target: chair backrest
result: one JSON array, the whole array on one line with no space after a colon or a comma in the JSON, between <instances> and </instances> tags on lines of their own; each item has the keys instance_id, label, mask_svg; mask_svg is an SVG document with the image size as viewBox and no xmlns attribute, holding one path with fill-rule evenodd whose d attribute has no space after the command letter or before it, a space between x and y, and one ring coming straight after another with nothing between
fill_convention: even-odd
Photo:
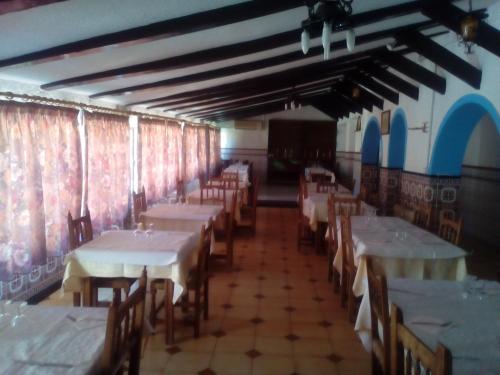
<instances>
[{"instance_id":1,"label":"chair backrest","mask_svg":"<svg viewBox=\"0 0 500 375\"><path fill-rule=\"evenodd\" d=\"M360 195L361 200L366 201L368 200L368 190L366 186L365 185L361 185L363 186L360 186L359 197Z\"/></svg>"},{"instance_id":2,"label":"chair backrest","mask_svg":"<svg viewBox=\"0 0 500 375\"><path fill-rule=\"evenodd\" d=\"M415 211L415 219L414 224L425 229L429 229L431 221L432 208L433 207L429 206L420 205Z\"/></svg>"},{"instance_id":3,"label":"chair backrest","mask_svg":"<svg viewBox=\"0 0 500 375\"><path fill-rule=\"evenodd\" d=\"M439 228L438 235L445 240L454 244L458 245L460 241L460 238L463 225L463 219L454 220L446 218L447 217L442 217L439 224Z\"/></svg>"},{"instance_id":4,"label":"chair backrest","mask_svg":"<svg viewBox=\"0 0 500 375\"><path fill-rule=\"evenodd\" d=\"M226 225L226 247L228 254L232 254L233 247L234 243L234 233L235 217L237 201L237 191L233 191L231 198L231 203L229 215ZM229 263L232 264L232 258Z\"/></svg>"},{"instance_id":5,"label":"chair backrest","mask_svg":"<svg viewBox=\"0 0 500 375\"><path fill-rule=\"evenodd\" d=\"M338 189L338 185L335 183L323 181L319 182L318 182L316 186L316 192L319 193L335 193Z\"/></svg>"},{"instance_id":6,"label":"chair backrest","mask_svg":"<svg viewBox=\"0 0 500 375\"><path fill-rule=\"evenodd\" d=\"M198 176L199 182L200 189L201 188L205 186L207 182L206 175L204 172L199 172Z\"/></svg>"},{"instance_id":7,"label":"chair backrest","mask_svg":"<svg viewBox=\"0 0 500 375\"><path fill-rule=\"evenodd\" d=\"M68 214L67 218L68 224L69 240L70 250L73 250L85 243L91 241L93 238L93 231L90 214L87 206L86 208L86 213L84 216L73 219L71 214L68 210Z\"/></svg>"},{"instance_id":8,"label":"chair backrest","mask_svg":"<svg viewBox=\"0 0 500 375\"><path fill-rule=\"evenodd\" d=\"M183 179L178 179L176 183L176 197L178 202L184 202L186 198L186 189L185 184Z\"/></svg>"},{"instance_id":9,"label":"chair backrest","mask_svg":"<svg viewBox=\"0 0 500 375\"><path fill-rule=\"evenodd\" d=\"M211 247L211 243L213 228L213 220L211 217L207 225L203 225L201 230L198 251L198 259L196 267L197 276L196 281L198 282L202 282L204 273L208 272L209 264L209 258Z\"/></svg>"},{"instance_id":10,"label":"chair backrest","mask_svg":"<svg viewBox=\"0 0 500 375\"><path fill-rule=\"evenodd\" d=\"M393 208L393 213L395 217L398 217L412 223L416 222L415 221L415 211L409 208L404 207L398 204L395 204Z\"/></svg>"},{"instance_id":11,"label":"chair backrest","mask_svg":"<svg viewBox=\"0 0 500 375\"><path fill-rule=\"evenodd\" d=\"M341 235L342 267L342 274L352 273L355 267L354 260L353 246L351 226L351 219L349 214L342 212L341 215ZM352 288L352 284L354 279L351 280L351 285L347 285L347 288Z\"/></svg>"},{"instance_id":12,"label":"chair backrest","mask_svg":"<svg viewBox=\"0 0 500 375\"><path fill-rule=\"evenodd\" d=\"M425 373L435 375L452 375L452 359L450 351L442 344L438 344L435 352L429 348L420 340L413 333L403 322L402 311L394 304L392 304L390 321L391 327L391 375L408 375ZM422 367L426 370L422 371Z\"/></svg>"},{"instance_id":13,"label":"chair backrest","mask_svg":"<svg viewBox=\"0 0 500 375\"><path fill-rule=\"evenodd\" d=\"M350 180L347 180L344 184L346 188L352 192L353 192L356 184L356 180L354 179Z\"/></svg>"},{"instance_id":14,"label":"chair backrest","mask_svg":"<svg viewBox=\"0 0 500 375\"><path fill-rule=\"evenodd\" d=\"M141 212L145 212L147 209L147 204L145 190L144 185L139 193L134 193L132 194L133 206L133 210L134 220L137 224L140 220L140 214Z\"/></svg>"},{"instance_id":15,"label":"chair backrest","mask_svg":"<svg viewBox=\"0 0 500 375\"><path fill-rule=\"evenodd\" d=\"M222 172L221 177L224 181L226 185L224 185L228 188L233 189L239 189L239 176L238 172Z\"/></svg>"},{"instance_id":16,"label":"chair backrest","mask_svg":"<svg viewBox=\"0 0 500 375\"><path fill-rule=\"evenodd\" d=\"M381 371L377 372L383 374L390 374L390 327L387 283L385 275L381 272L376 272L373 257L367 257L367 273L369 296L370 305L371 325L372 349L372 366L378 367ZM383 329L380 334L379 323Z\"/></svg>"},{"instance_id":17,"label":"chair backrest","mask_svg":"<svg viewBox=\"0 0 500 375\"><path fill-rule=\"evenodd\" d=\"M144 318L147 278L145 267L139 280L139 287L132 293L121 304L116 297L109 309L106 330L105 342L100 365L100 373L110 375L122 373L125 364L128 360L128 374L133 375L139 374Z\"/></svg>"},{"instance_id":18,"label":"chair backrest","mask_svg":"<svg viewBox=\"0 0 500 375\"><path fill-rule=\"evenodd\" d=\"M331 192L328 198L328 248L333 254L337 251L338 247L338 237L337 216L337 212L335 208L334 196Z\"/></svg>"},{"instance_id":19,"label":"chair backrest","mask_svg":"<svg viewBox=\"0 0 500 375\"><path fill-rule=\"evenodd\" d=\"M330 177L323 173L312 173L310 174L311 180L311 182L316 182L316 183L328 181Z\"/></svg>"},{"instance_id":20,"label":"chair backrest","mask_svg":"<svg viewBox=\"0 0 500 375\"><path fill-rule=\"evenodd\" d=\"M332 197L337 213L340 214L344 212L350 216L357 216L361 215L361 200L359 196L355 197L343 196L333 195Z\"/></svg>"}]
</instances>

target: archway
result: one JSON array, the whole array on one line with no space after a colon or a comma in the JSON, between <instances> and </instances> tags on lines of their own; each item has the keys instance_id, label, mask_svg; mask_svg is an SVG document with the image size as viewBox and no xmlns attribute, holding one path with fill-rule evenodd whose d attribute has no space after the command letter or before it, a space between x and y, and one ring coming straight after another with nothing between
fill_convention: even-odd
<instances>
[{"instance_id":1,"label":"archway","mask_svg":"<svg viewBox=\"0 0 500 375\"><path fill-rule=\"evenodd\" d=\"M469 138L478 123L482 117L488 114L491 118L500 134L500 116L494 105L487 99L481 95L473 94L469 94L460 99L449 109L442 122L440 127L434 144L430 163L428 169L428 175L455 176L460 176L462 163Z\"/></svg>"},{"instance_id":2,"label":"archway","mask_svg":"<svg viewBox=\"0 0 500 375\"><path fill-rule=\"evenodd\" d=\"M368 194L366 198L369 202L378 200L377 194L379 186L379 173L381 142L382 142L379 122L373 115L369 120L367 124L363 139L361 151L361 159L362 163L361 174L361 186L365 187Z\"/></svg>"},{"instance_id":3,"label":"archway","mask_svg":"<svg viewBox=\"0 0 500 375\"><path fill-rule=\"evenodd\" d=\"M388 168L394 168L403 169L405 161L406 154L407 134L407 122L406 117L404 112L400 107L394 113L391 123L391 126L389 138L388 159Z\"/></svg>"},{"instance_id":4,"label":"archway","mask_svg":"<svg viewBox=\"0 0 500 375\"><path fill-rule=\"evenodd\" d=\"M381 168L379 178L380 204L382 214L392 214L395 203L400 203L401 184L402 172L404 168L406 154L407 134L407 122L405 113L403 109L397 108L394 112L392 117L389 137L388 154L388 159L387 168Z\"/></svg>"}]
</instances>

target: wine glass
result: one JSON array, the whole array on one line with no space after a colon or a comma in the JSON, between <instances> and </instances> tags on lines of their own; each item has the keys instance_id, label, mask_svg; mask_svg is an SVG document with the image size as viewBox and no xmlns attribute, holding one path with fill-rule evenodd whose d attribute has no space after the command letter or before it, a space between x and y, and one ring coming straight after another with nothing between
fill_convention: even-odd
<instances>
[{"instance_id":1,"label":"wine glass","mask_svg":"<svg viewBox=\"0 0 500 375\"><path fill-rule=\"evenodd\" d=\"M8 307L12 304L12 300L8 300L4 301L0 301L0 330L1 330L10 324L12 317L8 310Z\"/></svg>"},{"instance_id":2,"label":"wine glass","mask_svg":"<svg viewBox=\"0 0 500 375\"><path fill-rule=\"evenodd\" d=\"M10 323L11 327L14 328L18 327L18 328L23 326L26 325L27 319L27 318L23 311L27 305L27 302L22 302L22 303L16 305L16 314L12 319Z\"/></svg>"}]
</instances>

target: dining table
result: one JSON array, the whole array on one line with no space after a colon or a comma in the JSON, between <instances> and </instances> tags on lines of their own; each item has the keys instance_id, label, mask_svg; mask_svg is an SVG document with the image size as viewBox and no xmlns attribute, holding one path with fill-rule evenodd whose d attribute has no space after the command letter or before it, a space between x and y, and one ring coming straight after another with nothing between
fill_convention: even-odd
<instances>
[{"instance_id":1,"label":"dining table","mask_svg":"<svg viewBox=\"0 0 500 375\"><path fill-rule=\"evenodd\" d=\"M225 188L225 202L226 212L228 215L231 209L233 192L234 194L236 191L236 196L235 219L236 223L241 223L241 207L248 204L248 191L247 187L241 187L237 189ZM190 192L186 196L186 202L190 205L201 205L201 188L197 188ZM203 200L209 202L207 203L211 205L212 199L216 199L219 197L218 186L212 187L206 187L202 190L204 195Z\"/></svg>"},{"instance_id":2,"label":"dining table","mask_svg":"<svg viewBox=\"0 0 500 375\"><path fill-rule=\"evenodd\" d=\"M309 167L304 168L304 174L307 182L308 181L312 181L311 176L313 174L322 174L326 175L330 177L330 182L333 183L335 182L335 173L332 171L320 166L313 166Z\"/></svg>"},{"instance_id":3,"label":"dining table","mask_svg":"<svg viewBox=\"0 0 500 375\"><path fill-rule=\"evenodd\" d=\"M37 375L41 374L66 375L82 375L96 373L99 368L99 363L104 346L108 309L104 308L89 308L63 307L32 305L22 306L17 301L4 307L11 317L22 316L14 327L4 320L0 320L0 374L18 375Z\"/></svg>"},{"instance_id":4,"label":"dining table","mask_svg":"<svg viewBox=\"0 0 500 375\"><path fill-rule=\"evenodd\" d=\"M225 168L224 168L223 172L230 173L238 173L239 182L243 184L244 185L248 185L250 181L249 172L249 164L244 164L240 162L236 163L234 163Z\"/></svg>"},{"instance_id":5,"label":"dining table","mask_svg":"<svg viewBox=\"0 0 500 375\"><path fill-rule=\"evenodd\" d=\"M482 280L469 276L461 282L442 280L421 280L394 278L387 279L389 304L394 303L401 309L404 323L425 345L434 350L439 342L450 350L452 357L452 367L454 375L469 375L473 374L492 375L500 374L500 283L493 281ZM359 335L364 335L364 343L370 344L370 313L368 300L364 300L361 306L356 329Z\"/></svg>"},{"instance_id":6,"label":"dining table","mask_svg":"<svg viewBox=\"0 0 500 375\"><path fill-rule=\"evenodd\" d=\"M117 230L104 233L67 254L64 259L65 270L62 285L64 292L83 293L83 305L89 305L91 298L90 277L109 278L123 278L138 279L145 265L149 279L161 279L165 281L165 310L166 330L165 339L167 344L173 343L173 305L187 288L186 283L190 268L197 262L197 250L200 232L149 230Z\"/></svg>"}]
</instances>

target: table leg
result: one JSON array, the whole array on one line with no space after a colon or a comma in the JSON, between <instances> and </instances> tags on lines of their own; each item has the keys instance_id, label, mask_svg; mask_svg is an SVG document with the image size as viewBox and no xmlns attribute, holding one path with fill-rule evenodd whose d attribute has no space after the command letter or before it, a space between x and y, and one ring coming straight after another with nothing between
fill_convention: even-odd
<instances>
[{"instance_id":1,"label":"table leg","mask_svg":"<svg viewBox=\"0 0 500 375\"><path fill-rule=\"evenodd\" d=\"M76 307L80 307L81 305L81 293L79 292L74 292L73 295L73 306Z\"/></svg>"},{"instance_id":2,"label":"table leg","mask_svg":"<svg viewBox=\"0 0 500 375\"><path fill-rule=\"evenodd\" d=\"M169 279L165 279L165 300L164 304L165 310L165 342L168 346L174 343L174 312L173 299L174 283Z\"/></svg>"},{"instance_id":3,"label":"table leg","mask_svg":"<svg viewBox=\"0 0 500 375\"><path fill-rule=\"evenodd\" d=\"M92 297L91 278L87 277L82 280L83 293L83 301L82 303L84 307L87 307L91 306L92 301Z\"/></svg>"}]
</instances>

